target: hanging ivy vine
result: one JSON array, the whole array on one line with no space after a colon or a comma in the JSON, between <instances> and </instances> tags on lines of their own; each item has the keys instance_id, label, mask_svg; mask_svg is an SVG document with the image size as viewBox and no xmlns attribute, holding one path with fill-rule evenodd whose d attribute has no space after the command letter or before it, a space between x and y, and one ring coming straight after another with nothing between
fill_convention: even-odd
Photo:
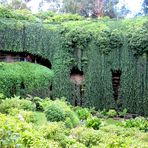
<instances>
[{"instance_id":1,"label":"hanging ivy vine","mask_svg":"<svg viewBox=\"0 0 148 148\"><path fill-rule=\"evenodd\" d=\"M35 55L39 55L50 60L55 74L53 81L53 94L55 98L64 96L71 102L73 102L72 97L73 84L70 80L70 70L75 66L84 72L85 79L84 86L84 93L83 104L87 106L92 106L98 109L109 108L116 108L116 103L121 102L121 108L127 108L130 112L148 115L147 107L148 97L148 34L147 17L131 20L118 21L118 22L110 20L107 21L103 20L96 21L88 20L83 20L68 22L64 22L62 18L62 23L52 24L48 24L48 20L45 25L39 21L29 21L17 19L12 19L0 18L0 50L3 50L19 52L27 52ZM112 78L111 70L121 70L121 82L119 92L118 102L115 102L113 97Z\"/></svg>"}]
</instances>

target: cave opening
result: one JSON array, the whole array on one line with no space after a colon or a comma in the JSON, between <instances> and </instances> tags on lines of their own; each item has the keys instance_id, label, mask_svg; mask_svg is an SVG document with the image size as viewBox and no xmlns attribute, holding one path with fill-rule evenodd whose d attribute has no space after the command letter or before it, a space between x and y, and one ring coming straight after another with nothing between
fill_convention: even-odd
<instances>
[{"instance_id":1,"label":"cave opening","mask_svg":"<svg viewBox=\"0 0 148 148\"><path fill-rule=\"evenodd\" d=\"M112 80L113 94L114 100L117 101L119 97L119 92L121 77L121 70L117 69L119 70L111 70L112 74Z\"/></svg>"},{"instance_id":2,"label":"cave opening","mask_svg":"<svg viewBox=\"0 0 148 148\"><path fill-rule=\"evenodd\" d=\"M77 67L73 67L70 72L70 79L73 85L72 96L72 100L74 101L74 105L76 106L80 105L78 106L82 106L83 104L84 98L83 100L84 96L84 82L83 84L84 80L84 72L78 69Z\"/></svg>"},{"instance_id":3,"label":"cave opening","mask_svg":"<svg viewBox=\"0 0 148 148\"><path fill-rule=\"evenodd\" d=\"M47 59L40 56L31 54L26 52L20 52L4 51L0 51L0 62L6 62L10 63L12 62L16 62L20 61L21 62L25 62L25 61L27 62L36 63L44 66L49 68L50 70L52 67L51 62Z\"/></svg>"}]
</instances>

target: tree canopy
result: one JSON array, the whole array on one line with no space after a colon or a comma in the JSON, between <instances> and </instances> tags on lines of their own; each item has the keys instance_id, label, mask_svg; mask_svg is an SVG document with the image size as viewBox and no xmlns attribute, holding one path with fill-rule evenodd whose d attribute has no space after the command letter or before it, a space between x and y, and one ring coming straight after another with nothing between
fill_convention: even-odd
<instances>
[{"instance_id":1,"label":"tree canopy","mask_svg":"<svg viewBox=\"0 0 148 148\"><path fill-rule=\"evenodd\" d=\"M82 16L89 17L91 17L90 16L94 18L98 17L107 16L111 18L123 18L130 12L127 5L123 1L122 4L120 0L79 0L40 0L39 3L38 7L38 11L44 11L45 5L48 9L48 11L52 11L58 13L67 13L78 14ZM29 3L33 1L34 0L14 0L10 1L8 0L0 0L0 3L5 6L9 8L16 9L32 9L33 6L29 6ZM147 0L145 0L143 4L143 8L146 15L147 4Z\"/></svg>"}]
</instances>

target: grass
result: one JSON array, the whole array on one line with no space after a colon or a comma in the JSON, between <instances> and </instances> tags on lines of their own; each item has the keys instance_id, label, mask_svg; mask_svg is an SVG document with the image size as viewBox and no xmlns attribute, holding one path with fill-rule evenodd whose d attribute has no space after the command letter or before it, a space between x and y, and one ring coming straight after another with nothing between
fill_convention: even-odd
<instances>
[{"instance_id":1,"label":"grass","mask_svg":"<svg viewBox=\"0 0 148 148\"><path fill-rule=\"evenodd\" d=\"M111 125L114 124L112 125L116 125L121 122L120 120L116 120L112 118L109 118L104 120L106 123L106 124Z\"/></svg>"}]
</instances>

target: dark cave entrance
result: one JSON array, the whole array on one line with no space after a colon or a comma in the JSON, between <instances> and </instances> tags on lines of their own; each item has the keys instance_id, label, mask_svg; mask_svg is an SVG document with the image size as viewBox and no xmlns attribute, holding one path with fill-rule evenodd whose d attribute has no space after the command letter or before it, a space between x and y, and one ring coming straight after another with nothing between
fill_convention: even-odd
<instances>
[{"instance_id":1,"label":"dark cave entrance","mask_svg":"<svg viewBox=\"0 0 148 148\"><path fill-rule=\"evenodd\" d=\"M112 80L113 94L114 100L117 101L119 97L119 92L121 77L121 70L111 70L112 74Z\"/></svg>"},{"instance_id":2,"label":"dark cave entrance","mask_svg":"<svg viewBox=\"0 0 148 148\"><path fill-rule=\"evenodd\" d=\"M0 62L7 62L11 63L12 62L20 62L18 61L22 62L20 61L25 62L25 61L28 62L35 63L48 67L50 70L52 67L51 62L47 59L40 57L42 56L35 55L25 52L18 52L4 51L0 51Z\"/></svg>"},{"instance_id":3,"label":"dark cave entrance","mask_svg":"<svg viewBox=\"0 0 148 148\"><path fill-rule=\"evenodd\" d=\"M84 75L83 71L79 70L77 67L73 67L70 72L70 81L71 81L73 85L72 94L72 99L74 103L75 106L79 106L77 105L81 106L83 105L84 91L84 83L83 85L84 79Z\"/></svg>"}]
</instances>

